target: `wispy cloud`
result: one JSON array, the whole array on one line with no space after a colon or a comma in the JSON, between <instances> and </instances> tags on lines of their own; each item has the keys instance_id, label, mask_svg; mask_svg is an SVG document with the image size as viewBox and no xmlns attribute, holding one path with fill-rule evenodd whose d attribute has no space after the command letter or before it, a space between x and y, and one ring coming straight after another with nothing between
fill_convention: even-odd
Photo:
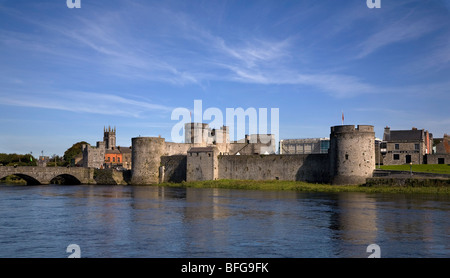
<instances>
[{"instance_id":1,"label":"wispy cloud","mask_svg":"<svg viewBox=\"0 0 450 278\"><path fill-rule=\"evenodd\" d=\"M290 85L309 86L324 92L333 97L342 98L354 97L359 95L370 94L375 94L379 93L379 88L369 83L365 82L354 76L341 74L304 73L300 73L296 71L279 69L273 69L255 70L229 65L222 65L233 72L234 76L228 77L238 82L271 85ZM310 90L304 90L306 94Z\"/></svg>"},{"instance_id":2,"label":"wispy cloud","mask_svg":"<svg viewBox=\"0 0 450 278\"><path fill-rule=\"evenodd\" d=\"M292 36L279 39L270 36L254 35L238 37L231 41L200 24L198 20L184 13L161 9L160 13L171 20L163 24L171 33L165 32L151 19L146 19L146 23L155 29L141 35L162 40L155 44L150 40L141 39L136 33L130 33L126 31L137 27L136 22L125 17L128 13L105 12L95 17L74 17L69 24L78 28L69 28L67 23L59 24L58 20L44 23L19 15L23 20L28 21L39 28L48 35L44 41L35 35L10 32L0 35L0 39L20 47L46 53L60 63L65 59L91 65L92 70L107 76L115 76L129 80L136 79L169 83L178 85L197 84L214 80L272 85L276 84L312 86L335 97L349 97L374 92L372 86L361 81L358 77L344 74L326 74L322 72L313 73L303 70L293 60L301 50L294 46L295 40ZM87 59L85 54L94 55L95 59ZM174 47L173 43L182 43L183 47ZM144 8L131 5L131 9Z\"/></svg>"},{"instance_id":3,"label":"wispy cloud","mask_svg":"<svg viewBox=\"0 0 450 278\"><path fill-rule=\"evenodd\" d=\"M78 16L68 19L55 18L51 21L42 22L32 18L28 18L19 11L11 13L21 20L39 29L41 33L45 34L45 40L39 35L29 32L25 33L0 30L0 42L11 47L16 47L37 53L45 53L50 61L59 63L66 61L69 67L73 62L77 64L82 63L91 65L91 69L107 76L116 76L129 79L140 79L152 81L159 81L182 85L192 83L199 83L195 76L180 68L178 64L170 62L166 55L161 52L161 46L139 37L137 33L127 31L137 27L134 22L126 17L126 15L115 12L106 12L84 17Z\"/></svg>"},{"instance_id":4,"label":"wispy cloud","mask_svg":"<svg viewBox=\"0 0 450 278\"><path fill-rule=\"evenodd\" d=\"M382 48L395 43L410 41L421 37L435 30L441 26L436 19L428 16L427 17L411 18L409 14L403 18L391 23L384 24L375 32L357 46L360 50L356 58L363 58Z\"/></svg>"},{"instance_id":5,"label":"wispy cloud","mask_svg":"<svg viewBox=\"0 0 450 278\"><path fill-rule=\"evenodd\" d=\"M405 71L409 72L412 70L416 72L418 71L422 72L425 71L430 72L430 69L434 74L437 72L450 67L450 28L448 28L447 32L445 32L439 37L433 41L431 46L425 50L426 51L423 56L418 57L409 63L405 69Z\"/></svg>"},{"instance_id":6,"label":"wispy cloud","mask_svg":"<svg viewBox=\"0 0 450 278\"><path fill-rule=\"evenodd\" d=\"M28 93L24 92L17 93L5 92L0 93L0 103L3 105L52 109L81 113L86 113L121 116L126 117L133 117L137 118L142 117L145 113L152 112L168 113L174 109L166 106L140 100L127 98L110 94L97 93L77 91L57 91L51 92Z\"/></svg>"},{"instance_id":7,"label":"wispy cloud","mask_svg":"<svg viewBox=\"0 0 450 278\"><path fill-rule=\"evenodd\" d=\"M234 58L235 62L239 63L248 68L254 68L261 64L270 62L284 58L290 54L288 48L290 47L289 38L281 41L273 41L261 39L257 39L249 40L241 46L233 47L227 44L223 38L218 37L215 38L213 43L224 59Z\"/></svg>"},{"instance_id":8,"label":"wispy cloud","mask_svg":"<svg viewBox=\"0 0 450 278\"><path fill-rule=\"evenodd\" d=\"M195 84L202 86L202 83L215 80L270 85L292 85L309 86L337 98L352 97L360 95L377 93L380 88L354 73L328 73L324 66L318 66L314 69L309 68L298 61L301 50L293 32L283 38L263 33L256 35L247 33L226 37L203 23L200 19L181 11L175 11L165 8L135 3L127 6L127 11L119 12L106 10L100 14L89 13L71 18L70 24L62 22L60 18L46 23L30 19L16 10L16 16L33 24L47 35L44 40L35 34L4 31L0 34L0 41L51 55L60 63L63 56L70 61L77 61L88 64L98 74L132 80L156 81L178 85ZM432 17L407 15L384 24L356 46L357 52L356 57L360 59L394 43L409 41L424 36L440 26ZM331 17L318 31L330 26L340 26L320 35L329 34L336 36L352 29L355 23L365 18L358 8L353 5L346 10L351 14L340 13ZM447 47L437 49L433 59L448 60ZM149 26L148 30L139 26L140 22ZM140 20L128 17L135 13ZM91 59L86 57L86 53L95 58ZM150 16L142 18L147 12ZM308 34L314 40L311 36L312 30Z\"/></svg>"}]
</instances>

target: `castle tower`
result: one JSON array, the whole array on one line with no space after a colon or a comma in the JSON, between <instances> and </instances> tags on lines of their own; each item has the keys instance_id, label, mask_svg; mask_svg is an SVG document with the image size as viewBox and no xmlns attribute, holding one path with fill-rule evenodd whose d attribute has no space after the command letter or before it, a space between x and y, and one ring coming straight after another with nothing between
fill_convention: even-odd
<instances>
[{"instance_id":1,"label":"castle tower","mask_svg":"<svg viewBox=\"0 0 450 278\"><path fill-rule=\"evenodd\" d=\"M105 146L107 150L110 150L116 147L116 128L111 128L109 125L108 130L105 126L104 129L104 134L103 141L105 142Z\"/></svg>"},{"instance_id":2,"label":"castle tower","mask_svg":"<svg viewBox=\"0 0 450 278\"><path fill-rule=\"evenodd\" d=\"M340 126L335 126L331 127L330 142L330 151L329 155L330 159L330 171L332 184L365 184L366 178L371 177L375 168L375 136L374 127L370 125L358 125L356 128L352 125L344 125Z\"/></svg>"},{"instance_id":3,"label":"castle tower","mask_svg":"<svg viewBox=\"0 0 450 278\"><path fill-rule=\"evenodd\" d=\"M131 182L133 185L137 185L154 184L159 182L159 169L161 162L161 157L165 151L165 139L158 137L137 137L132 139L132 178Z\"/></svg>"},{"instance_id":4,"label":"castle tower","mask_svg":"<svg viewBox=\"0 0 450 278\"><path fill-rule=\"evenodd\" d=\"M186 123L185 126L185 143L192 143L206 145L208 138L210 134L208 133L210 132L209 125L204 123L196 123L190 122L192 123Z\"/></svg>"}]
</instances>

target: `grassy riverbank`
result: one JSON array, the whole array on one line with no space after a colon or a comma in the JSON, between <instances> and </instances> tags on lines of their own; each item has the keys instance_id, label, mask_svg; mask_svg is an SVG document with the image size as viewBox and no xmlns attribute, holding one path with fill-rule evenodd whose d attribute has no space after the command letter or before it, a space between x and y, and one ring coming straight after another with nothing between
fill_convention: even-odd
<instances>
[{"instance_id":1,"label":"grassy riverbank","mask_svg":"<svg viewBox=\"0 0 450 278\"><path fill-rule=\"evenodd\" d=\"M402 186L375 186L353 185L338 185L340 186L325 184L315 184L303 182L287 181L276 181L278 180L268 181L242 180L217 180L213 181L203 181L174 183L164 183L159 185L166 186L190 188L217 188L234 189L257 190L278 190L285 191L308 192L355 192L378 193L397 193L438 194L450 194L450 187L439 186L439 187L426 186L420 187Z\"/></svg>"},{"instance_id":2,"label":"grassy riverbank","mask_svg":"<svg viewBox=\"0 0 450 278\"><path fill-rule=\"evenodd\" d=\"M412 171L415 172L427 173L446 174L450 174L450 164L413 164L412 167ZM382 165L380 168L383 170L406 171L410 171L411 169L409 164L404 164L406 165Z\"/></svg>"}]
</instances>

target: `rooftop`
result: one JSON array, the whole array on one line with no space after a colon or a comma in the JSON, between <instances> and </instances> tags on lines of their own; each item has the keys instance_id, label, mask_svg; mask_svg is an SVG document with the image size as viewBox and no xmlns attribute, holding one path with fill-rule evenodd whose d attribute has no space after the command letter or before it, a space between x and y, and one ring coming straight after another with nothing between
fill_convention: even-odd
<instances>
[{"instance_id":1,"label":"rooftop","mask_svg":"<svg viewBox=\"0 0 450 278\"><path fill-rule=\"evenodd\" d=\"M390 141L418 141L423 139L423 130L399 130L397 131L391 131L390 134Z\"/></svg>"},{"instance_id":2,"label":"rooftop","mask_svg":"<svg viewBox=\"0 0 450 278\"><path fill-rule=\"evenodd\" d=\"M188 152L212 152L216 149L213 147L193 147L189 149Z\"/></svg>"}]
</instances>

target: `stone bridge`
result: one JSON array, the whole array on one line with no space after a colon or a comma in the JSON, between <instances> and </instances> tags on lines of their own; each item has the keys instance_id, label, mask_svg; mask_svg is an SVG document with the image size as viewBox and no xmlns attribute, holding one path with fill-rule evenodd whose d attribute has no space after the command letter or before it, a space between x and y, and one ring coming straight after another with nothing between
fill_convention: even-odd
<instances>
[{"instance_id":1,"label":"stone bridge","mask_svg":"<svg viewBox=\"0 0 450 278\"><path fill-rule=\"evenodd\" d=\"M45 167L23 166L16 167L10 166L0 166L0 179L1 179L10 175L15 175L27 181L27 184L32 185L46 184L50 184L56 178L63 178L67 183L72 184L95 184L94 177L94 169L90 168L72 167Z\"/></svg>"}]
</instances>

